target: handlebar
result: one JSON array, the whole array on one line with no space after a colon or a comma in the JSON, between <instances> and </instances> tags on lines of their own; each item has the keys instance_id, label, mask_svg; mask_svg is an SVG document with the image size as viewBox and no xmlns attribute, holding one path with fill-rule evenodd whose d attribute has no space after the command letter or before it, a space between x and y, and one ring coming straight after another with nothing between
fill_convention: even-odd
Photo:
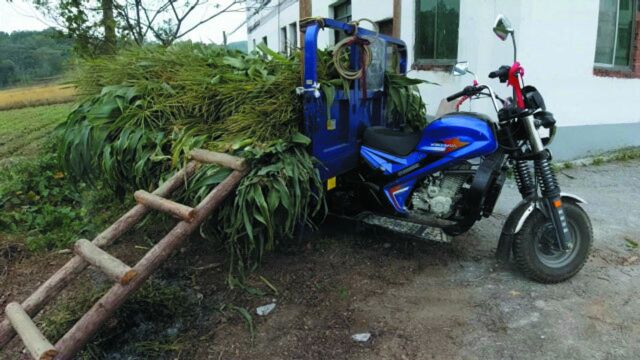
<instances>
[{"instance_id":1,"label":"handlebar","mask_svg":"<svg viewBox=\"0 0 640 360\"><path fill-rule=\"evenodd\" d=\"M486 85L478 84L479 85L465 87L463 90L448 97L446 99L447 102L450 102L454 100L463 96L471 97L483 93L486 89L489 93L489 97L491 98L494 108L497 114L499 112L499 108L497 100L496 101L497 97L494 92L492 88Z\"/></svg>"},{"instance_id":2,"label":"handlebar","mask_svg":"<svg viewBox=\"0 0 640 360\"><path fill-rule=\"evenodd\" d=\"M450 102L454 100L463 96L472 96L476 94L482 90L474 86L467 86L462 90L446 98L447 102Z\"/></svg>"},{"instance_id":3,"label":"handlebar","mask_svg":"<svg viewBox=\"0 0 640 360\"><path fill-rule=\"evenodd\" d=\"M503 82L507 82L509 77L509 73L511 68L510 66L504 65L505 66L501 66L498 70L490 72L489 74L489 78L493 79L495 78L499 78L500 82L505 83Z\"/></svg>"}]
</instances>

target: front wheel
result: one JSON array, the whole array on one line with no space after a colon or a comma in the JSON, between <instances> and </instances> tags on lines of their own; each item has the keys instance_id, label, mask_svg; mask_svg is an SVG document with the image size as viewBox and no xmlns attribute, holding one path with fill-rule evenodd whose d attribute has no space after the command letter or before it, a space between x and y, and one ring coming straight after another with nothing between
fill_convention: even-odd
<instances>
[{"instance_id":1,"label":"front wheel","mask_svg":"<svg viewBox=\"0 0 640 360\"><path fill-rule=\"evenodd\" d=\"M551 220L545 217L541 211L536 210L528 217L520 231L515 235L513 247L514 257L518 268L524 275L542 283L557 283L570 278L579 272L584 265L589 255L593 237L590 219L584 210L578 204L563 201L563 207L574 247L568 251L563 251L558 247L554 228Z\"/></svg>"}]
</instances>

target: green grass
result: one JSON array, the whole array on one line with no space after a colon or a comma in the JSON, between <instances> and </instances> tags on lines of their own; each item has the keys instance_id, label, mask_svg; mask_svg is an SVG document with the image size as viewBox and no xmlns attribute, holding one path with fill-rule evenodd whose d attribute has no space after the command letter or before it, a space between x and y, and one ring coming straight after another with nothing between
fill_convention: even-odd
<instances>
[{"instance_id":1,"label":"green grass","mask_svg":"<svg viewBox=\"0 0 640 360\"><path fill-rule=\"evenodd\" d=\"M640 147L627 147L603 153L587 159L556 163L553 164L555 170L558 171L566 169L571 169L575 167L586 166L599 166L613 162L622 162L640 159Z\"/></svg>"},{"instance_id":2,"label":"green grass","mask_svg":"<svg viewBox=\"0 0 640 360\"><path fill-rule=\"evenodd\" d=\"M89 188L83 183L69 177L58 164L53 149L53 128L64 120L71 109L71 105L63 104L11 110L0 111L0 232L21 237L30 250L47 250L64 248L80 237L90 238L106 226L112 216L111 209L120 211L123 205L116 201L110 193Z\"/></svg>"},{"instance_id":3,"label":"green grass","mask_svg":"<svg viewBox=\"0 0 640 360\"><path fill-rule=\"evenodd\" d=\"M617 161L626 161L630 160L639 159L640 157L640 148L636 147L632 147L634 148L628 148L617 151L612 155L612 160Z\"/></svg>"},{"instance_id":4,"label":"green grass","mask_svg":"<svg viewBox=\"0 0 640 360\"><path fill-rule=\"evenodd\" d=\"M80 237L91 238L109 223L113 211L122 211L123 204L119 203L110 193L92 188L67 176L60 168L53 154L45 153L34 159L20 159L7 164L0 172L0 232L11 233L23 238L28 248L32 250L47 250L65 248Z\"/></svg>"},{"instance_id":5,"label":"green grass","mask_svg":"<svg viewBox=\"0 0 640 360\"><path fill-rule=\"evenodd\" d=\"M0 111L0 161L5 159L17 157L31 157L39 153L40 148L43 144L47 144L52 140L51 135L53 128L64 120L72 108L72 104L61 104L57 105L43 106L11 110Z\"/></svg>"}]
</instances>

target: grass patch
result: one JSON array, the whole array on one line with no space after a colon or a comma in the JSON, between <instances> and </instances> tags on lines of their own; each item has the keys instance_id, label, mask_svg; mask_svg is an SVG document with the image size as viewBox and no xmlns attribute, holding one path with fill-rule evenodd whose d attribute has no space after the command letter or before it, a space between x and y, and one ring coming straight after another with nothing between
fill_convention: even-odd
<instances>
[{"instance_id":1,"label":"grass patch","mask_svg":"<svg viewBox=\"0 0 640 360\"><path fill-rule=\"evenodd\" d=\"M9 89L0 91L0 110L16 109L30 107L45 105L65 103L74 101L76 96L76 88L72 85L46 84L36 86L24 87Z\"/></svg>"},{"instance_id":2,"label":"grass patch","mask_svg":"<svg viewBox=\"0 0 640 360\"><path fill-rule=\"evenodd\" d=\"M628 147L604 153L588 158L577 160L558 163L553 164L555 170L559 171L565 169L571 169L577 166L586 166L590 165L599 166L612 162L621 162L640 159L640 147Z\"/></svg>"},{"instance_id":3,"label":"grass patch","mask_svg":"<svg viewBox=\"0 0 640 360\"><path fill-rule=\"evenodd\" d=\"M630 148L622 149L613 153L611 157L611 160L616 161L627 161L631 160L640 159L640 148L636 147L634 148Z\"/></svg>"},{"instance_id":4,"label":"grass patch","mask_svg":"<svg viewBox=\"0 0 640 360\"><path fill-rule=\"evenodd\" d=\"M150 280L129 299L125 303L94 337L90 344L78 355L78 359L105 359L108 352L114 358L159 358L164 355L180 350L181 344L180 332L191 324L190 318L198 315L194 310L198 307L196 298L178 286L165 284L157 280ZM46 338L57 340L69 330L94 304L107 291L107 287L93 287L82 292L53 308L39 324Z\"/></svg>"},{"instance_id":5,"label":"grass patch","mask_svg":"<svg viewBox=\"0 0 640 360\"><path fill-rule=\"evenodd\" d=\"M51 134L56 125L60 123L65 119L72 107L72 104L61 104L59 105L53 105L12 110L0 111L0 159L11 158L18 156L32 156L40 152L42 145L52 142Z\"/></svg>"},{"instance_id":6,"label":"grass patch","mask_svg":"<svg viewBox=\"0 0 640 360\"><path fill-rule=\"evenodd\" d=\"M104 209L120 209L123 205L116 201L110 194L99 189L89 188L83 183L72 180L59 168L54 155L47 154L36 160L24 160L6 166L0 174L0 231L19 234L25 238L25 243L30 250L43 250L63 248L82 236L90 238L104 227L109 221L109 212Z\"/></svg>"}]
</instances>

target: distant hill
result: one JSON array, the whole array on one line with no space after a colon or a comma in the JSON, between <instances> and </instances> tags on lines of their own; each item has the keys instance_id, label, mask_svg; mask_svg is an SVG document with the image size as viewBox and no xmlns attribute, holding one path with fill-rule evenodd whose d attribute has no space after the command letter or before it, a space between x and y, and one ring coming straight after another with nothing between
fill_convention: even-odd
<instances>
[{"instance_id":1,"label":"distant hill","mask_svg":"<svg viewBox=\"0 0 640 360\"><path fill-rule=\"evenodd\" d=\"M248 45L247 41L238 41L236 42L232 42L227 44L227 48L231 49L238 50L245 52L245 53L248 52Z\"/></svg>"},{"instance_id":2,"label":"distant hill","mask_svg":"<svg viewBox=\"0 0 640 360\"><path fill-rule=\"evenodd\" d=\"M55 29L48 29L41 31L18 31L10 33L0 32L0 88L19 84L24 85L53 78L62 74L66 68L66 64L71 57L73 45L72 40L62 37Z\"/></svg>"}]
</instances>

